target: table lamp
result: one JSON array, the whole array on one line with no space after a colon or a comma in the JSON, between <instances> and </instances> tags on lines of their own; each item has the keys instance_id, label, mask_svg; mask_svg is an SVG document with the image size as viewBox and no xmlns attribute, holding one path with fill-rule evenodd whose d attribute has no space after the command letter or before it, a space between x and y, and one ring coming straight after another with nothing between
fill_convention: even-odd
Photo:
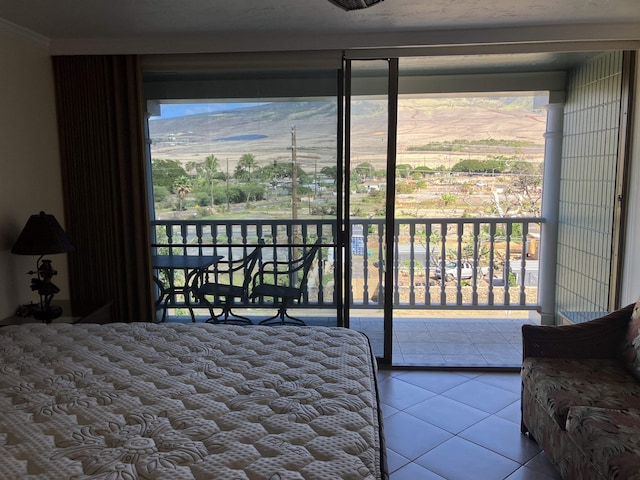
<instances>
[{"instance_id":1,"label":"table lamp","mask_svg":"<svg viewBox=\"0 0 640 480\"><path fill-rule=\"evenodd\" d=\"M39 257L36 263L36 270L27 272L28 275L38 275L31 280L31 289L38 292L40 296L40 305L30 304L19 308L17 314L21 316L32 316L47 323L63 314L61 307L52 306L51 301L54 295L59 292L59 288L51 282L53 276L57 275L57 271L52 267L51 260L42 258L46 255L72 252L74 248L64 231L54 216L41 211L40 213L29 218L11 251L15 254L26 255L38 255Z\"/></svg>"}]
</instances>

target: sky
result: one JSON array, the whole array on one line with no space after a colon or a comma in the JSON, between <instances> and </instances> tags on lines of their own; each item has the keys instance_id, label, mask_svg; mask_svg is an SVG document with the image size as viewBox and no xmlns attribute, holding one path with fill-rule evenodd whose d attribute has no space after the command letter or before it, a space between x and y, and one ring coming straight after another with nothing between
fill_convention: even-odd
<instances>
[{"instance_id":1,"label":"sky","mask_svg":"<svg viewBox=\"0 0 640 480\"><path fill-rule=\"evenodd\" d=\"M158 119L162 119L178 117L225 110L250 107L261 105L264 103L189 103L191 104L183 103L181 104L161 104L161 117L155 117Z\"/></svg>"}]
</instances>

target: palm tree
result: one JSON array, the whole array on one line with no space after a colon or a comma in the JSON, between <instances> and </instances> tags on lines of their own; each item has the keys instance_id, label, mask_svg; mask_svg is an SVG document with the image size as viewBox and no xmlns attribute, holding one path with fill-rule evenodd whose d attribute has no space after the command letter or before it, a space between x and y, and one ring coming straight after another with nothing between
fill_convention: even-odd
<instances>
[{"instance_id":1,"label":"palm tree","mask_svg":"<svg viewBox=\"0 0 640 480\"><path fill-rule=\"evenodd\" d=\"M251 172L257 167L257 163L254 155L250 153L247 153L242 155L236 167L234 174L235 178L244 180L247 183L249 183L251 179Z\"/></svg>"},{"instance_id":2,"label":"palm tree","mask_svg":"<svg viewBox=\"0 0 640 480\"><path fill-rule=\"evenodd\" d=\"M210 198L210 207L213 208L214 202L214 190L215 180L219 178L220 172L218 172L219 162L217 158L212 154L205 158L205 161L194 166L198 174L209 188Z\"/></svg>"},{"instance_id":3,"label":"palm tree","mask_svg":"<svg viewBox=\"0 0 640 480\"><path fill-rule=\"evenodd\" d=\"M251 172L257 167L257 163L254 155L250 153L245 153L247 154L242 155L237 165L234 173L234 177L239 180L243 180L246 184L250 184L252 181L252 177ZM249 202L251 201L251 196L250 189L247 189L247 196L246 201Z\"/></svg>"},{"instance_id":4,"label":"palm tree","mask_svg":"<svg viewBox=\"0 0 640 480\"><path fill-rule=\"evenodd\" d=\"M191 192L192 187L190 179L185 176L179 176L174 183L173 188L174 193L176 193L178 197L178 210L180 211L184 210L184 201L187 194Z\"/></svg>"}]
</instances>

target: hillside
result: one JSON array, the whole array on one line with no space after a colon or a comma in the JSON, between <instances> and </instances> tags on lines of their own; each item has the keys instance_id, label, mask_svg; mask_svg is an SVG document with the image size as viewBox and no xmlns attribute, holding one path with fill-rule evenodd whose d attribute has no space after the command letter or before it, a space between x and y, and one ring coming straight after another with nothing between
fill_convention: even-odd
<instances>
[{"instance_id":1,"label":"hillside","mask_svg":"<svg viewBox=\"0 0 640 480\"><path fill-rule=\"evenodd\" d=\"M291 158L292 126L296 128L298 158L301 163L321 167L335 163L336 137L335 105L329 102L279 102L245 108L150 121L153 157L185 161L202 161L208 155L214 154L224 167L228 160L230 170L244 153L253 153L259 165L275 161L286 161ZM524 97L492 98L485 97L462 98L423 98L401 99L399 103L398 130L398 162L434 167L440 165L450 166L459 159L484 157L497 154L538 162L543 159L546 111L531 108L531 100ZM385 102L368 100L353 102L352 131L352 163L369 162L382 169L385 162L387 122ZM533 143L532 147L505 147L468 146L458 152L424 151L413 151L408 148L440 142L462 140L519 140Z\"/></svg>"}]
</instances>

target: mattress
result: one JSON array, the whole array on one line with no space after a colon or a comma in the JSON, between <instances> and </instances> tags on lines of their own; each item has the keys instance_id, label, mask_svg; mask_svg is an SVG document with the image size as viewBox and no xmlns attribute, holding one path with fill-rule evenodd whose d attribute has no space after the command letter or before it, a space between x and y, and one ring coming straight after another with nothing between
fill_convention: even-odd
<instances>
[{"instance_id":1,"label":"mattress","mask_svg":"<svg viewBox=\"0 0 640 480\"><path fill-rule=\"evenodd\" d=\"M157 324L140 322L102 325L30 324L0 328L0 478L199 479L388 479L376 385L376 369L366 337L352 330L326 327L248 326L197 324Z\"/></svg>"}]
</instances>

